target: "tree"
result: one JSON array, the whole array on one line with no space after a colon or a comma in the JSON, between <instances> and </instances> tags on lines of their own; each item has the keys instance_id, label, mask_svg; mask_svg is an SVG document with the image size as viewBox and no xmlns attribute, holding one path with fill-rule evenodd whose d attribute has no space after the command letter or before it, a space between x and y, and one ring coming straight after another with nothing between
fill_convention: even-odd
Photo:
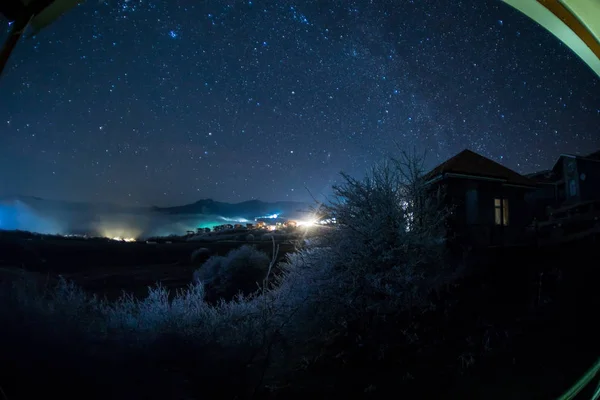
<instances>
[{"instance_id":1,"label":"tree","mask_svg":"<svg viewBox=\"0 0 600 400\"><path fill-rule=\"evenodd\" d=\"M444 258L445 221L450 211L444 204L442 190L430 187L425 181L424 156L402 150L398 156L388 159L372 168L363 179L357 179L342 173L343 182L333 187L334 197L324 206L327 214L336 219L335 227L325 239L323 245L335 253L336 279L352 299L348 302L360 304L360 309L396 310L410 308L423 302L431 290L454 276Z\"/></svg>"},{"instance_id":2,"label":"tree","mask_svg":"<svg viewBox=\"0 0 600 400\"><path fill-rule=\"evenodd\" d=\"M246 295L256 292L259 287L257 282L262 282L270 269L271 261L268 255L252 246L244 245L236 249L232 250L225 256L214 255L205 262L200 269L194 272L193 278L196 283L202 283L205 287L206 300L213 302L223 299L228 301L232 299L240 292Z\"/></svg>"}]
</instances>

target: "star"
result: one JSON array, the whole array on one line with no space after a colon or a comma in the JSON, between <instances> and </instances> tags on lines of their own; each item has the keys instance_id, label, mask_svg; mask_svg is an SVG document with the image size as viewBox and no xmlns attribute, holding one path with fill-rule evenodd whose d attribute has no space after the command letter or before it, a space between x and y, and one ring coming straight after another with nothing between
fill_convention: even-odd
<instances>
[{"instance_id":1,"label":"star","mask_svg":"<svg viewBox=\"0 0 600 400\"><path fill-rule=\"evenodd\" d=\"M550 167L560 153L580 153L600 148L599 78L560 41L507 7L499 7L494 0L482 0L465 7L455 3L430 0L397 2L358 0L350 2L289 2L223 1L182 3L117 0L113 3L84 2L27 42L22 40L2 75L0 105L0 196L17 193L68 200L166 206L192 203L204 197L227 202L248 199L313 201L307 191L289 189L304 187L327 196L340 171L358 177L398 146L428 152L427 169L468 147L522 173Z\"/></svg>"}]
</instances>

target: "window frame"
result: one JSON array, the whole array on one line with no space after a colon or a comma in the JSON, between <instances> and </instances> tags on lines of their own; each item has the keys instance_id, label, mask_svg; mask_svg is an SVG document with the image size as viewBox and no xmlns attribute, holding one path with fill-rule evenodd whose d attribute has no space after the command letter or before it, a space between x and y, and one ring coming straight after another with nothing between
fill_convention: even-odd
<instances>
[{"instance_id":1,"label":"window frame","mask_svg":"<svg viewBox=\"0 0 600 400\"><path fill-rule=\"evenodd\" d=\"M502 226L504 227L509 226L510 223L509 200L505 198L502 197L498 198L494 198L494 226Z\"/></svg>"}]
</instances>

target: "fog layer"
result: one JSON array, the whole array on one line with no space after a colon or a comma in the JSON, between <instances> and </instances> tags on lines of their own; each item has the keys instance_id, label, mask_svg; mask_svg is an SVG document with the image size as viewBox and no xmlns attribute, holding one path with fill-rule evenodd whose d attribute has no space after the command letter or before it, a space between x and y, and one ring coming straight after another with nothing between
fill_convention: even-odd
<instances>
[{"instance_id":1,"label":"fog layer","mask_svg":"<svg viewBox=\"0 0 600 400\"><path fill-rule=\"evenodd\" d=\"M154 236L183 235L189 230L232 222L247 222L245 218L234 218L215 215L171 215L157 212L148 208L123 208L114 206L66 205L48 202L26 202L19 200L5 200L0 202L0 230L19 230L35 232L45 234L59 234L63 235L82 234L93 236L132 238L141 239Z\"/></svg>"}]
</instances>

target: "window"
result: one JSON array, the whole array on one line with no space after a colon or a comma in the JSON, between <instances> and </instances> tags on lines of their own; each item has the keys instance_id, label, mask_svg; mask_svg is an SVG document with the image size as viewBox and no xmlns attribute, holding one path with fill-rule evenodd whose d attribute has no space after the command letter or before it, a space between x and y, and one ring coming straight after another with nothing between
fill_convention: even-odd
<instances>
[{"instance_id":1,"label":"window","mask_svg":"<svg viewBox=\"0 0 600 400\"><path fill-rule=\"evenodd\" d=\"M574 178L569 181L569 188L570 196L573 196L571 197L577 196L577 183Z\"/></svg>"},{"instance_id":2,"label":"window","mask_svg":"<svg viewBox=\"0 0 600 400\"><path fill-rule=\"evenodd\" d=\"M509 222L509 210L508 199L502 199L496 198L494 199L495 215L495 224L498 225L507 226Z\"/></svg>"}]
</instances>

